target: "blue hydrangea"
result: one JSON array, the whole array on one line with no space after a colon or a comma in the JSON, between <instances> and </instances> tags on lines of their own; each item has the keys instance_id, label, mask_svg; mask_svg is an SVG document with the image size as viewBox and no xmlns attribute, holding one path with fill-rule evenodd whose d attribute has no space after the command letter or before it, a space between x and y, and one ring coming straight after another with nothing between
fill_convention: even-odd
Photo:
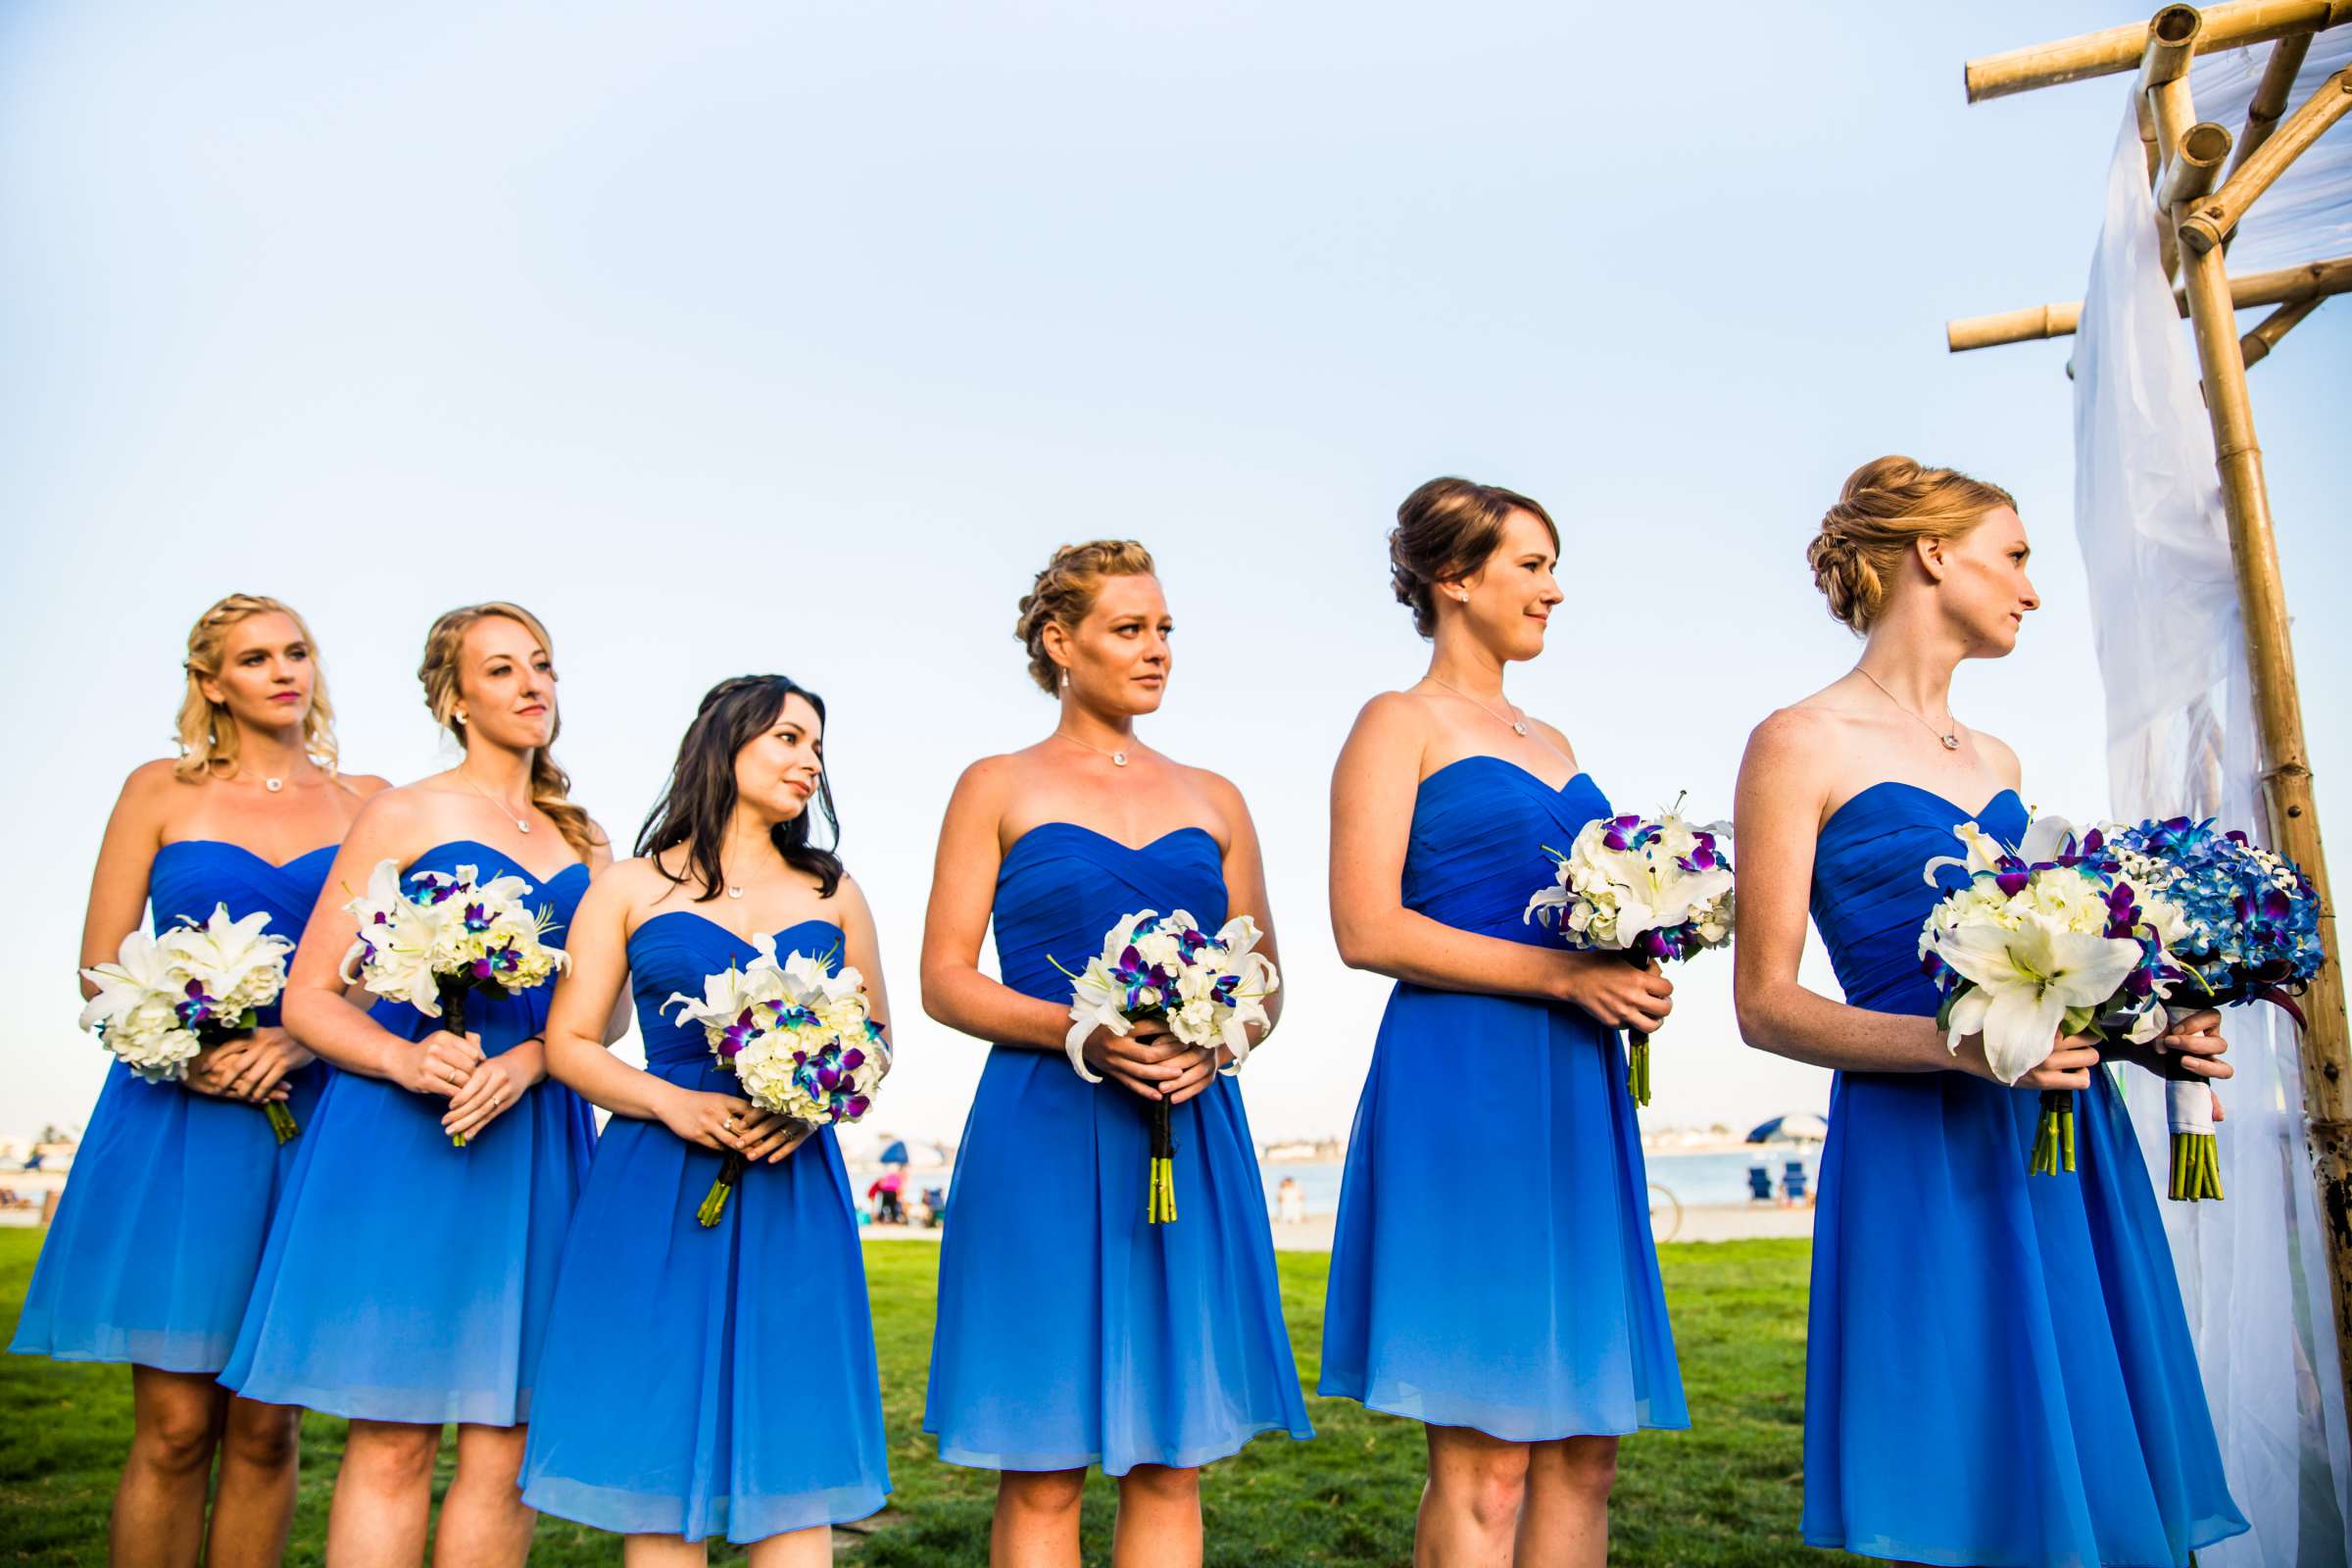
<instances>
[{"instance_id":1,"label":"blue hydrangea","mask_svg":"<svg viewBox=\"0 0 2352 1568\"><path fill-rule=\"evenodd\" d=\"M2213 1003L2237 1002L2271 989L2297 991L2315 976L2325 958L2318 931L2320 901L2312 884L2289 859L2252 845L2241 831L2218 832L2213 821L2180 817L2142 822L2113 834L2108 846L2151 880L2162 878L2161 893L2180 909L2189 929L2187 937L2174 946L2174 955L2211 989ZM2195 999L2194 981L2173 994L2176 1004Z\"/></svg>"}]
</instances>

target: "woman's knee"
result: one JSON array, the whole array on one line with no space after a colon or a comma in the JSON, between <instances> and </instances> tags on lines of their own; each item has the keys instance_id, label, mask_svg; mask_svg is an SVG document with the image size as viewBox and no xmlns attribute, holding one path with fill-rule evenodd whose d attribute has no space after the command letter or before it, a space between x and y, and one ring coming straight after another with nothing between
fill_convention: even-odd
<instances>
[{"instance_id":1,"label":"woman's knee","mask_svg":"<svg viewBox=\"0 0 2352 1568\"><path fill-rule=\"evenodd\" d=\"M1449 1443L1432 1452L1431 1486L1468 1513L1483 1529L1506 1529L1517 1519L1525 1495L1530 1470L1530 1450L1526 1445L1494 1441L1475 1443Z\"/></svg>"},{"instance_id":2,"label":"woman's knee","mask_svg":"<svg viewBox=\"0 0 2352 1568\"><path fill-rule=\"evenodd\" d=\"M1175 1506L1199 1503L1200 1470L1197 1467L1178 1467L1146 1464L1134 1466L1118 1480L1122 1501L1133 1494L1152 1503Z\"/></svg>"},{"instance_id":3,"label":"woman's knee","mask_svg":"<svg viewBox=\"0 0 2352 1568\"><path fill-rule=\"evenodd\" d=\"M221 1430L216 1409L207 1401L188 1397L149 1401L139 1411L134 1436L134 1450L143 1461L161 1473L182 1477L209 1472Z\"/></svg>"},{"instance_id":4,"label":"woman's knee","mask_svg":"<svg viewBox=\"0 0 2352 1568\"><path fill-rule=\"evenodd\" d=\"M1004 1471L1000 1475L1000 1503L1023 1512L1041 1515L1056 1515L1077 1512L1083 1499L1086 1471L1079 1469L1048 1472Z\"/></svg>"},{"instance_id":5,"label":"woman's knee","mask_svg":"<svg viewBox=\"0 0 2352 1568\"><path fill-rule=\"evenodd\" d=\"M342 1477L368 1486L391 1489L429 1483L441 1442L439 1428L407 1423L353 1421L343 1455Z\"/></svg>"},{"instance_id":6,"label":"woman's knee","mask_svg":"<svg viewBox=\"0 0 2352 1568\"><path fill-rule=\"evenodd\" d=\"M299 1407L271 1404L238 1398L229 1403L221 1439L224 1455L250 1467L272 1470L291 1466L297 1461L301 1411Z\"/></svg>"},{"instance_id":7,"label":"woman's knee","mask_svg":"<svg viewBox=\"0 0 2352 1568\"><path fill-rule=\"evenodd\" d=\"M1547 1446L1534 1470L1544 1483L1556 1484L1580 1495L1605 1498L1612 1489L1618 1473L1618 1442L1615 1438L1582 1437Z\"/></svg>"}]
</instances>

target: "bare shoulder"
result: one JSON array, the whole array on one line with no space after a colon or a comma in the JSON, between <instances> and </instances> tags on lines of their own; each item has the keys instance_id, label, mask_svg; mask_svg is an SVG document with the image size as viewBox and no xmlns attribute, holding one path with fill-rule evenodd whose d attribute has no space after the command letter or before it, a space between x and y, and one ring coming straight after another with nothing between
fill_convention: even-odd
<instances>
[{"instance_id":1,"label":"bare shoulder","mask_svg":"<svg viewBox=\"0 0 2352 1568\"><path fill-rule=\"evenodd\" d=\"M338 773L335 778L336 785L364 802L394 788L386 777L369 774Z\"/></svg>"},{"instance_id":2,"label":"bare shoulder","mask_svg":"<svg viewBox=\"0 0 2352 1568\"><path fill-rule=\"evenodd\" d=\"M177 775L175 760L157 759L137 765L125 778L120 797L123 805L135 808L158 806L171 799L175 790L195 787L195 781L184 780Z\"/></svg>"},{"instance_id":3,"label":"bare shoulder","mask_svg":"<svg viewBox=\"0 0 2352 1568\"><path fill-rule=\"evenodd\" d=\"M1821 755L1823 748L1834 744L1846 734L1850 720L1838 709L1809 698L1772 711L1750 731L1745 754L1750 760L1784 763Z\"/></svg>"},{"instance_id":4,"label":"bare shoulder","mask_svg":"<svg viewBox=\"0 0 2352 1568\"><path fill-rule=\"evenodd\" d=\"M590 847L590 853L586 858L592 864L600 858L605 862L605 868L609 870L614 862L612 842L608 832L594 817L588 817L586 824Z\"/></svg>"},{"instance_id":5,"label":"bare shoulder","mask_svg":"<svg viewBox=\"0 0 2352 1568\"><path fill-rule=\"evenodd\" d=\"M353 820L352 831L358 834L362 829L380 834L399 834L426 823L430 809L428 780L405 785L387 786L367 796Z\"/></svg>"},{"instance_id":6,"label":"bare shoulder","mask_svg":"<svg viewBox=\"0 0 2352 1568\"><path fill-rule=\"evenodd\" d=\"M2013 788L2022 785L2022 765L2014 749L1998 737L1983 731L1971 730L1971 737L1995 771Z\"/></svg>"},{"instance_id":7,"label":"bare shoulder","mask_svg":"<svg viewBox=\"0 0 2352 1568\"><path fill-rule=\"evenodd\" d=\"M844 870L832 899L846 915L871 921L870 906L861 887L852 875Z\"/></svg>"},{"instance_id":8,"label":"bare shoulder","mask_svg":"<svg viewBox=\"0 0 2352 1568\"><path fill-rule=\"evenodd\" d=\"M1218 808L1233 811L1246 811L1247 808L1243 793L1233 781L1214 770L1189 764L1177 763L1188 785Z\"/></svg>"},{"instance_id":9,"label":"bare shoulder","mask_svg":"<svg viewBox=\"0 0 2352 1568\"><path fill-rule=\"evenodd\" d=\"M998 815L1005 802L1015 794L1037 764L1031 751L985 756L968 764L957 777L951 798L951 808Z\"/></svg>"},{"instance_id":10,"label":"bare shoulder","mask_svg":"<svg viewBox=\"0 0 2352 1568\"><path fill-rule=\"evenodd\" d=\"M1572 758L1576 755L1572 744L1565 733L1555 725L1531 713L1524 715L1534 728L1565 755Z\"/></svg>"},{"instance_id":11,"label":"bare shoulder","mask_svg":"<svg viewBox=\"0 0 2352 1568\"><path fill-rule=\"evenodd\" d=\"M1360 710L1353 730L1354 735L1390 739L1408 737L1419 739L1427 734L1430 721L1430 705L1424 697L1409 691L1390 691L1376 694Z\"/></svg>"}]
</instances>

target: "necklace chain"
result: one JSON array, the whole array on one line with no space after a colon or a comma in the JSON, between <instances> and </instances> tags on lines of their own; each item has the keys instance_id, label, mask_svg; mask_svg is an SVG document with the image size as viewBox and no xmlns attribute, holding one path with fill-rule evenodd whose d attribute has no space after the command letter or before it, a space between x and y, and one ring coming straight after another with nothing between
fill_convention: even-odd
<instances>
[{"instance_id":1,"label":"necklace chain","mask_svg":"<svg viewBox=\"0 0 2352 1568\"><path fill-rule=\"evenodd\" d=\"M531 830L531 826L527 819L516 814L497 797L493 795L467 772L462 763L456 770L465 781L487 801L497 807L514 821L518 831L527 835Z\"/></svg>"},{"instance_id":2,"label":"necklace chain","mask_svg":"<svg viewBox=\"0 0 2352 1568\"><path fill-rule=\"evenodd\" d=\"M1573 766L1574 759L1556 745L1545 735L1532 730L1524 716L1524 710L1514 710L1522 715L1516 718L1506 717L1481 699L1431 673L1426 678L1454 695L1473 704L1520 736L1534 738Z\"/></svg>"},{"instance_id":3,"label":"necklace chain","mask_svg":"<svg viewBox=\"0 0 2352 1568\"><path fill-rule=\"evenodd\" d=\"M1127 751L1123 749L1112 751L1093 745L1058 727L1054 734L1083 748L1110 758L1114 765L1122 767L1128 765L1129 758Z\"/></svg>"},{"instance_id":4,"label":"necklace chain","mask_svg":"<svg viewBox=\"0 0 2352 1568\"><path fill-rule=\"evenodd\" d=\"M1947 751L1957 751L1960 745L1957 720L1947 713L1947 728L1939 729L1929 719L1904 704L1873 674L1858 663L1854 668L1873 684L1900 710L1920 723L1936 736Z\"/></svg>"}]
</instances>

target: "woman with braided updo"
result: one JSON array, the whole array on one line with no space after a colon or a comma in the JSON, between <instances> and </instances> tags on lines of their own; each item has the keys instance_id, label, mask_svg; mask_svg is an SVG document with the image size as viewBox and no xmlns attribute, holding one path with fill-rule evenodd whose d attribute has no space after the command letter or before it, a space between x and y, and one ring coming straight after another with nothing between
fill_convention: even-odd
<instances>
[{"instance_id":1,"label":"woman with braided updo","mask_svg":"<svg viewBox=\"0 0 2352 1568\"><path fill-rule=\"evenodd\" d=\"M2227 1078L2217 1014L2196 1012L2147 1049L2068 1036L2013 1087L1994 1078L1979 1035L1955 1039L1937 1025L1938 995L1919 967L1918 933L1942 892L1921 874L1967 821L2015 846L2029 819L2011 748L1951 716L1950 679L1962 660L2007 656L2038 600L2027 574L2028 535L2008 492L1954 471L1887 456L1853 472L1807 552L1832 614L1867 640L1851 671L1765 720L1750 736L1739 786L1737 1004L1742 1034L1753 1047L1837 1070L1815 1224L1806 1396L1804 1541L1870 1556L1936 1564L2184 1564L2193 1549L2246 1529L2228 1493L2152 1187L2103 1056L2176 1077ZM2028 1175L2041 1091L2073 1091L2079 1101L2077 1171L2061 1177ZM1797 978L1808 906L1833 960L1843 1002L1809 991Z\"/></svg>"},{"instance_id":2,"label":"woman with braided updo","mask_svg":"<svg viewBox=\"0 0 2352 1568\"><path fill-rule=\"evenodd\" d=\"M1311 1437L1284 1321L1256 1155L1227 1051L1187 1048L1157 1024L1095 1030L1070 1061L1071 980L1123 915L1185 909L1205 932L1250 913L1276 947L1256 835L1240 791L1219 775L1175 761L1137 739L1133 721L1159 709L1172 667L1171 621L1151 556L1135 542L1100 541L1058 550L1022 603L1017 628L1035 683L1058 705L1053 732L1027 749L975 761L958 780L943 822L921 957L922 1001L931 1017L992 1045L958 1154L944 1247L925 1424L946 1461L1001 1471L991 1560L1001 1568L1076 1568L1083 1480L1093 1464L1120 1481L1113 1561L1120 1568L1187 1568L1202 1560L1198 1469L1268 1430ZM1177 1223L1147 1223L1152 1105L1173 1106ZM993 920L1000 979L981 972L978 952Z\"/></svg>"},{"instance_id":3,"label":"woman with braided updo","mask_svg":"<svg viewBox=\"0 0 2352 1568\"><path fill-rule=\"evenodd\" d=\"M232 1396L218 1383L255 1281L273 1205L293 1167L328 1070L282 1026L272 1005L248 1034L203 1051L180 1082L145 1082L119 1059L112 1066L31 1281L10 1348L63 1359L130 1363L134 1431L110 1521L109 1561L125 1565L194 1564L199 1551L220 1568L279 1561L295 1503L297 1411ZM108 822L90 887L80 963L114 962L122 940L150 908L156 931L225 908L232 918L268 914L267 934L298 938L339 843L382 779L339 770L331 708L312 634L292 607L265 596L231 594L205 612L187 636L177 759L146 762L131 773ZM280 1143L264 1111L273 1102L290 1109L298 1135ZM206 1496L218 1454L219 1478L208 1521Z\"/></svg>"}]
</instances>

